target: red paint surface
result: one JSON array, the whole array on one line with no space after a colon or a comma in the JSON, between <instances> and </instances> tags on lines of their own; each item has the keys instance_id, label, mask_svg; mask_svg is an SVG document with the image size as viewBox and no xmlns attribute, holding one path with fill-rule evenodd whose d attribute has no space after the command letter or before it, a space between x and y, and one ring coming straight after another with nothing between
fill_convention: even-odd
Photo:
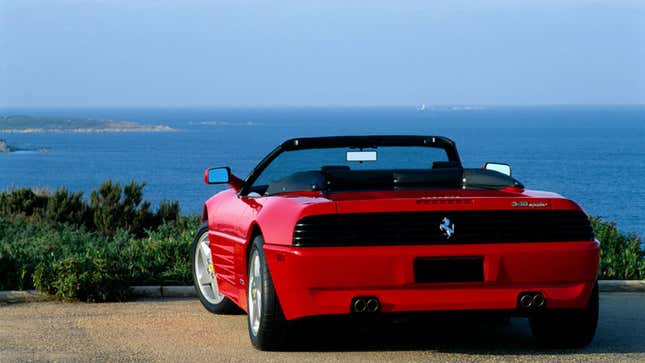
<instances>
[{"instance_id":1,"label":"red paint surface","mask_svg":"<svg viewBox=\"0 0 645 363\"><path fill-rule=\"evenodd\" d=\"M218 193L206 202L210 241L219 290L246 310L247 251L255 232L264 236L267 261L279 299L287 319L326 314L347 314L352 297L360 295L375 295L382 301L382 312L463 310L514 309L520 291L540 291L545 295L548 308L584 308L597 275L600 245L595 241L502 244L353 247L292 247L292 237L295 223L303 217L316 214L459 210L508 210L541 209L574 210L581 209L577 204L554 193L508 188L499 191L450 190L440 191L394 191L323 194L316 192L291 193L275 196L252 198L240 197L231 189ZM481 256L484 261L484 283L454 283L416 284L413 278L413 260L417 257L448 257L453 256ZM534 206L521 206L525 201Z\"/></svg>"}]
</instances>

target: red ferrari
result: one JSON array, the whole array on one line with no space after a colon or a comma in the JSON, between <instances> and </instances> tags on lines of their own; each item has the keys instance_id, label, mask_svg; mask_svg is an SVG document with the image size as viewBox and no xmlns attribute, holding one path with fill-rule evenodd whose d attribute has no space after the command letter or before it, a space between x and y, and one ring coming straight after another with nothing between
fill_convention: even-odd
<instances>
[{"instance_id":1,"label":"red ferrari","mask_svg":"<svg viewBox=\"0 0 645 363\"><path fill-rule=\"evenodd\" d=\"M454 142L442 136L346 136L336 137L297 138L286 141L265 157L244 181L233 175L227 166L205 170L206 184L228 183L230 188L214 195L204 205L201 228L197 231L192 248L194 283L203 306L213 313L228 313L240 308L248 312L249 336L254 346L262 350L279 349L286 345L293 320L305 317L346 314L368 318L390 313L444 311L487 311L529 318L532 331L539 343L577 348L589 344L595 333L598 315L597 278L600 248L586 214L576 203L554 193L528 190L512 176L507 164L487 163L480 169L463 168Z\"/></svg>"}]
</instances>

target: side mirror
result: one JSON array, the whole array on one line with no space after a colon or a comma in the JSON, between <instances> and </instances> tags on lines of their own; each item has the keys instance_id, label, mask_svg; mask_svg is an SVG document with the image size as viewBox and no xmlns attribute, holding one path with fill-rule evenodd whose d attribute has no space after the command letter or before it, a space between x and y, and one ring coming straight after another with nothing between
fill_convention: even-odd
<instances>
[{"instance_id":1,"label":"side mirror","mask_svg":"<svg viewBox=\"0 0 645 363\"><path fill-rule=\"evenodd\" d=\"M218 167L216 168L210 168L205 170L204 177L204 182L207 184L228 184L237 192L243 187L244 181L231 173L230 167Z\"/></svg>"},{"instance_id":2,"label":"side mirror","mask_svg":"<svg viewBox=\"0 0 645 363\"><path fill-rule=\"evenodd\" d=\"M205 170L204 176L204 180L206 184L225 184L230 182L231 176L230 167L218 167L216 168L210 168Z\"/></svg>"},{"instance_id":3,"label":"side mirror","mask_svg":"<svg viewBox=\"0 0 645 363\"><path fill-rule=\"evenodd\" d=\"M484 169L489 170L497 171L498 172L506 175L511 176L511 166L508 164L502 163L498 163L488 162L484 165Z\"/></svg>"}]
</instances>

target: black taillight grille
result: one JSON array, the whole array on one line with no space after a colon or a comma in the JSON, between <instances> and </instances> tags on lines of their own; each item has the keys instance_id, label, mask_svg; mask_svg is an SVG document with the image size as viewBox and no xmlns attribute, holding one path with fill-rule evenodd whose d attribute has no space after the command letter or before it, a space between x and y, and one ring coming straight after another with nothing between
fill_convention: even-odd
<instances>
[{"instance_id":1,"label":"black taillight grille","mask_svg":"<svg viewBox=\"0 0 645 363\"><path fill-rule=\"evenodd\" d=\"M594 236L588 217L581 211L557 210L521 210L505 211L450 211L428 212L401 212L317 215L303 218L294 227L293 244L299 246L330 246L407 245L478 243L538 242L579 241L592 240ZM455 231L450 237L439 227L443 222Z\"/></svg>"}]
</instances>

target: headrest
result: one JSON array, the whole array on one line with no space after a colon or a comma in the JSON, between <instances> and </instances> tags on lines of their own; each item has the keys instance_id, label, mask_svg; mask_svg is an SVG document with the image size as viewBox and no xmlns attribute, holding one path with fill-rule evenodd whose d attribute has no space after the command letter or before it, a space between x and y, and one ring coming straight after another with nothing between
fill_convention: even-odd
<instances>
[{"instance_id":1,"label":"headrest","mask_svg":"<svg viewBox=\"0 0 645 363\"><path fill-rule=\"evenodd\" d=\"M434 161L432 164L432 169L449 168L459 168L460 164L458 162L452 161Z\"/></svg>"},{"instance_id":2,"label":"headrest","mask_svg":"<svg viewBox=\"0 0 645 363\"><path fill-rule=\"evenodd\" d=\"M350 170L350 167L346 165L326 165L321 167L321 171L324 173L331 171L346 170Z\"/></svg>"}]
</instances>

